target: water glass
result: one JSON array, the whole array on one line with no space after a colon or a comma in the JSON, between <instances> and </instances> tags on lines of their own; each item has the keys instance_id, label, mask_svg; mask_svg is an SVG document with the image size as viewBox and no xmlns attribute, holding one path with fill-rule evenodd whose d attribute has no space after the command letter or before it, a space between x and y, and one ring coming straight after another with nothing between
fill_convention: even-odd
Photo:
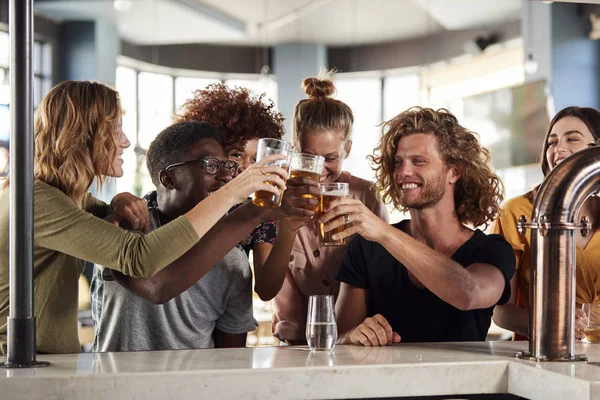
<instances>
[{"instance_id":1,"label":"water glass","mask_svg":"<svg viewBox=\"0 0 600 400\"><path fill-rule=\"evenodd\" d=\"M334 296L330 295L310 295L308 305L306 332L306 338L308 345L311 350L333 350L338 337L336 319L335 321L334 300Z\"/></svg>"},{"instance_id":2,"label":"water glass","mask_svg":"<svg viewBox=\"0 0 600 400\"><path fill-rule=\"evenodd\" d=\"M320 367L324 366L331 367L336 366L337 364L335 353L333 350L329 351L315 351L311 350L308 355L305 364L306 367Z\"/></svg>"},{"instance_id":3,"label":"water glass","mask_svg":"<svg viewBox=\"0 0 600 400\"><path fill-rule=\"evenodd\" d=\"M291 143L276 139L262 138L258 140L257 151L257 161L258 161L267 156L274 154L281 154L287 157L286 159L277 161L269 164L278 166L289 172L291 163L291 158L293 153L294 147ZM258 191L254 193L253 202L256 206L275 208L280 206L283 193L283 190L279 190L279 194L276 195L267 191ZM272 183L267 181L268 184L275 185Z\"/></svg>"}]
</instances>

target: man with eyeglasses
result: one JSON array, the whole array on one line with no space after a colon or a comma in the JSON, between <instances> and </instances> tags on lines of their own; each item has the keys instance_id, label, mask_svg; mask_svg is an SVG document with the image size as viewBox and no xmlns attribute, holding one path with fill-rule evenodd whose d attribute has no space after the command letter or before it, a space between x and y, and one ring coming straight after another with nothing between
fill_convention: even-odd
<instances>
[{"instance_id":1,"label":"man with eyeglasses","mask_svg":"<svg viewBox=\"0 0 600 400\"><path fill-rule=\"evenodd\" d=\"M292 216L307 216L306 211L300 207L307 204L301 197L302 189L288 188L287 204L275 211L256 207L249 202L227 215L209 231L201 241L183 256L149 279L132 279L115 271L104 269L94 281L101 279L104 293L92 294L101 302L103 311L94 315L98 320L93 351L134 351L245 346L247 332L254 330L257 325L252 313L252 275L247 257L242 249L236 246L253 228L266 220L279 219L286 210ZM150 145L147 154L147 164L150 175L157 189L145 197L148 203L152 230L184 214L196 204L231 180L238 166L236 162L228 160L223 150L221 134L209 124L201 122L183 122L172 125L161 132Z\"/></svg>"}]
</instances>

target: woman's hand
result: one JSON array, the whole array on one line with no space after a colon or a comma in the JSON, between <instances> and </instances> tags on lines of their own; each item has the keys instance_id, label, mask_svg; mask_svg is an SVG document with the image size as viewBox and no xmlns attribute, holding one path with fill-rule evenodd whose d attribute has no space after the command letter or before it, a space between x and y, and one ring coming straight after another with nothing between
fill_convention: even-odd
<instances>
[{"instance_id":1,"label":"woman's hand","mask_svg":"<svg viewBox=\"0 0 600 400\"><path fill-rule=\"evenodd\" d=\"M277 208L263 208L263 217L265 221L280 220L279 228L287 230L294 233L303 226L307 225L317 213L319 193L318 182L304 177L295 177L288 180L286 183L287 188L283 196L281 206Z\"/></svg>"},{"instance_id":2,"label":"woman's hand","mask_svg":"<svg viewBox=\"0 0 600 400\"><path fill-rule=\"evenodd\" d=\"M286 186L285 182L289 177L288 172L282 168L274 165L267 165L277 161L284 160L288 157L280 154L274 154L266 157L254 164L250 166L238 176L229 182L217 192L224 190L227 195L232 197L235 205L243 202L253 193L257 191L266 191L279 196L281 190L285 190Z\"/></svg>"},{"instance_id":3,"label":"woman's hand","mask_svg":"<svg viewBox=\"0 0 600 400\"><path fill-rule=\"evenodd\" d=\"M370 241L379 242L383 235L386 229L389 225L379 218L372 212L359 200L347 198L340 198L330 203L329 208L319 219L319 223L325 223L324 230L328 232L333 230L339 226L348 225L344 231L333 235L332 240L340 240L351 236L355 234L359 234L366 239Z\"/></svg>"},{"instance_id":4,"label":"woman's hand","mask_svg":"<svg viewBox=\"0 0 600 400\"><path fill-rule=\"evenodd\" d=\"M150 219L146 201L145 200L127 192L123 192L116 195L111 202L111 206L113 209L113 225L120 226L121 222L125 220L131 224L131 228L135 230L140 230L147 234L150 230Z\"/></svg>"},{"instance_id":5,"label":"woman's hand","mask_svg":"<svg viewBox=\"0 0 600 400\"><path fill-rule=\"evenodd\" d=\"M588 318L585 312L579 308L575 310L576 315L575 322L575 337L578 342L585 338L585 331L588 325Z\"/></svg>"}]
</instances>

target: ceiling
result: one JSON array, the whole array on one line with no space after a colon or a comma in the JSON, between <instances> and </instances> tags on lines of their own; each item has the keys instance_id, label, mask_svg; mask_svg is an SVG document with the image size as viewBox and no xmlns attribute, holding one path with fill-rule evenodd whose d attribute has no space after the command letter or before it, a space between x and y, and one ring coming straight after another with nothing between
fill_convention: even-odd
<instances>
[{"instance_id":1,"label":"ceiling","mask_svg":"<svg viewBox=\"0 0 600 400\"><path fill-rule=\"evenodd\" d=\"M215 44L260 45L274 45L284 43L319 43L336 46L376 43L401 40L440 32L488 26L518 20L521 14L522 0L93 0L35 0L35 13L58 21L100 19L115 25L123 39L138 44L211 43Z\"/></svg>"}]
</instances>

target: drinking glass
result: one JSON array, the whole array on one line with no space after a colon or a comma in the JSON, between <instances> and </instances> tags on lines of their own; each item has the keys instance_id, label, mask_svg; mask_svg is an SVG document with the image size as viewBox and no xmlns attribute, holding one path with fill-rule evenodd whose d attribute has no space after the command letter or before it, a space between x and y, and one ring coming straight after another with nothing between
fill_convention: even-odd
<instances>
[{"instance_id":1,"label":"drinking glass","mask_svg":"<svg viewBox=\"0 0 600 400\"><path fill-rule=\"evenodd\" d=\"M325 161L324 157L316 155L303 153L294 153L292 156L290 178L298 177L301 176L319 182L321 174L323 170ZM319 200L317 197L311 194L306 194L301 197ZM313 208L307 208L313 211L318 211L318 205Z\"/></svg>"},{"instance_id":2,"label":"drinking glass","mask_svg":"<svg viewBox=\"0 0 600 400\"><path fill-rule=\"evenodd\" d=\"M332 367L337 365L337 362L334 350L326 351L319 351L311 350L308 354L305 364L306 367L319 367L323 366Z\"/></svg>"},{"instance_id":3,"label":"drinking glass","mask_svg":"<svg viewBox=\"0 0 600 400\"><path fill-rule=\"evenodd\" d=\"M338 336L334 310L334 295L310 295L308 305L306 332L306 338L308 345L311 350L333 350Z\"/></svg>"},{"instance_id":4,"label":"drinking glass","mask_svg":"<svg viewBox=\"0 0 600 400\"><path fill-rule=\"evenodd\" d=\"M585 333L585 337L582 341L586 343L600 343L600 303L585 303L582 305L582 309L586 315L588 320L586 328L584 332Z\"/></svg>"},{"instance_id":5,"label":"drinking glass","mask_svg":"<svg viewBox=\"0 0 600 400\"><path fill-rule=\"evenodd\" d=\"M327 183L319 185L320 191L319 213L324 213L330 203L339 198L349 197L349 183ZM346 239L333 240L332 235L342 232L350 226L347 224L342 225L328 232L324 231L325 223L319 223L319 245L324 246L341 246L346 244Z\"/></svg>"},{"instance_id":6,"label":"drinking glass","mask_svg":"<svg viewBox=\"0 0 600 400\"><path fill-rule=\"evenodd\" d=\"M257 151L257 161L259 161L266 156L274 154L281 154L287 157L286 159L276 161L268 165L277 165L289 172L291 161L291 157L293 153L294 147L291 143L276 139L262 138L258 140ZM256 206L275 208L280 206L283 192L283 190L279 190L279 194L276 195L267 191L258 191L254 193L253 202ZM267 181L269 184L273 185L275 184Z\"/></svg>"}]
</instances>

